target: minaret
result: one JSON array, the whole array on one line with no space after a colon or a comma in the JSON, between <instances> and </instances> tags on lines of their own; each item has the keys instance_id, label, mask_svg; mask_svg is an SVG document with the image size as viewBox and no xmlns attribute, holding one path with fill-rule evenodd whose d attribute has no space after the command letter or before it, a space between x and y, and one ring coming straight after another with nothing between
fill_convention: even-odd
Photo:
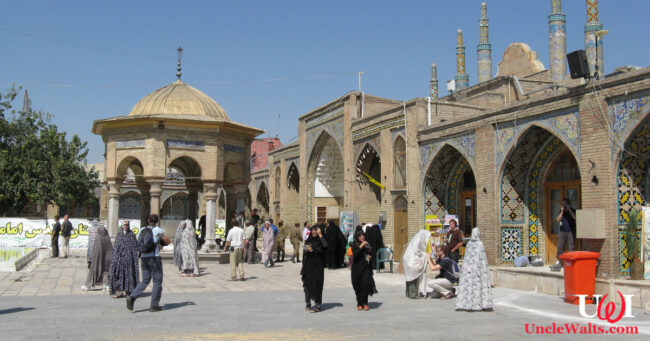
<instances>
[{"instance_id":1,"label":"minaret","mask_svg":"<svg viewBox=\"0 0 650 341\"><path fill-rule=\"evenodd\" d=\"M549 57L550 79L552 81L557 82L565 80L567 72L566 49L566 15L562 13L561 0L551 0L552 4L552 13L548 16L549 30Z\"/></svg>"},{"instance_id":2,"label":"minaret","mask_svg":"<svg viewBox=\"0 0 650 341\"><path fill-rule=\"evenodd\" d=\"M456 90L460 90L469 86L469 77L466 72L465 63L465 47L463 44L463 35L462 30L459 29L457 32L457 45L456 49L457 69L457 73L455 79Z\"/></svg>"},{"instance_id":3,"label":"minaret","mask_svg":"<svg viewBox=\"0 0 650 341\"><path fill-rule=\"evenodd\" d=\"M596 60L598 60L598 66L599 74L604 74L603 38L598 36L598 51L596 51L596 31L602 31L604 25L599 22L598 5L598 0L586 0L587 12L587 22L584 29L585 35L585 48L590 71L593 76L595 70Z\"/></svg>"},{"instance_id":4,"label":"minaret","mask_svg":"<svg viewBox=\"0 0 650 341\"><path fill-rule=\"evenodd\" d=\"M480 42L477 46L478 64L478 83L490 80L492 77L492 67L491 48L491 44L489 43L488 30L487 5L484 1L481 6L480 32Z\"/></svg>"},{"instance_id":5,"label":"minaret","mask_svg":"<svg viewBox=\"0 0 650 341\"><path fill-rule=\"evenodd\" d=\"M430 92L430 98L433 99L438 99L439 97L438 87L437 68L437 64L433 63L432 62L431 69Z\"/></svg>"}]
</instances>

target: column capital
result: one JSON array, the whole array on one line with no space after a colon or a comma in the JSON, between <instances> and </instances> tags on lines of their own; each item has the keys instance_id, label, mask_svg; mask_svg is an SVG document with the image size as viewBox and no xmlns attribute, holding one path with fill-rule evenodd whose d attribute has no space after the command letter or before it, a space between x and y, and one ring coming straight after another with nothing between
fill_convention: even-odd
<instances>
[{"instance_id":1,"label":"column capital","mask_svg":"<svg viewBox=\"0 0 650 341\"><path fill-rule=\"evenodd\" d=\"M208 200L216 200L218 196L217 189L217 184L213 183L207 183L203 185L203 194L207 201Z\"/></svg>"},{"instance_id":2,"label":"column capital","mask_svg":"<svg viewBox=\"0 0 650 341\"><path fill-rule=\"evenodd\" d=\"M145 181L150 185L149 191L150 195L155 196L160 196L162 193L162 185L164 181L164 180L153 179Z\"/></svg>"},{"instance_id":3,"label":"column capital","mask_svg":"<svg viewBox=\"0 0 650 341\"><path fill-rule=\"evenodd\" d=\"M117 180L110 180L112 181L107 181L108 191L108 196L114 198L119 197L120 195L120 188L122 184L122 182Z\"/></svg>"}]
</instances>

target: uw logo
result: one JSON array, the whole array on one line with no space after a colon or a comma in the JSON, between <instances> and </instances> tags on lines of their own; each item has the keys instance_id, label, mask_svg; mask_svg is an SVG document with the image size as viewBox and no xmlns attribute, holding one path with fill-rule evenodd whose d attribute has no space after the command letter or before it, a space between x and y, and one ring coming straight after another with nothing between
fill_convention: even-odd
<instances>
[{"instance_id":1,"label":"uw logo","mask_svg":"<svg viewBox=\"0 0 650 341\"><path fill-rule=\"evenodd\" d=\"M617 289L617 292L621 300L621 306L618 315L614 316L616 309L616 303L613 301L606 304L603 312L603 303L608 295L605 295L601 300L601 295L594 295L593 298L595 299L597 306L596 312L591 315L587 315L585 307L585 303L587 295L577 295L579 299L579 312L582 317L589 318L593 318L597 316L600 320L606 321L612 323L616 323L624 317L629 318L634 317L632 314L632 299L634 295L622 295Z\"/></svg>"}]
</instances>

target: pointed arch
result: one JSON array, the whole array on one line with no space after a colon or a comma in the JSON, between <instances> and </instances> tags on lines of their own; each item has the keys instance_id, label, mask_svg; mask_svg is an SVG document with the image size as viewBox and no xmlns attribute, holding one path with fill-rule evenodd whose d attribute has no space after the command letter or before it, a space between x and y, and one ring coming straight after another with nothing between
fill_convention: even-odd
<instances>
[{"instance_id":1,"label":"pointed arch","mask_svg":"<svg viewBox=\"0 0 650 341\"><path fill-rule=\"evenodd\" d=\"M300 176L298 168L294 162L291 162L291 163L288 169L287 178L287 186L290 191L292 191L299 192L300 186Z\"/></svg>"},{"instance_id":2,"label":"pointed arch","mask_svg":"<svg viewBox=\"0 0 650 341\"><path fill-rule=\"evenodd\" d=\"M269 203L269 195L267 187L265 181L261 181L259 186L256 197L258 206L257 208L262 210L263 215L267 217L268 217L270 211L269 208L270 208Z\"/></svg>"},{"instance_id":3,"label":"pointed arch","mask_svg":"<svg viewBox=\"0 0 650 341\"><path fill-rule=\"evenodd\" d=\"M274 200L280 200L281 195L281 169L279 165L275 168L274 185Z\"/></svg>"},{"instance_id":4,"label":"pointed arch","mask_svg":"<svg viewBox=\"0 0 650 341\"><path fill-rule=\"evenodd\" d=\"M374 198L377 202L381 202L381 195L382 189L376 184L369 180L371 178L378 182L382 183L381 164L381 159L375 145L369 140L364 146L357 155L356 162L355 161L357 183L361 192L360 194L362 197L365 192L374 194Z\"/></svg>"}]
</instances>

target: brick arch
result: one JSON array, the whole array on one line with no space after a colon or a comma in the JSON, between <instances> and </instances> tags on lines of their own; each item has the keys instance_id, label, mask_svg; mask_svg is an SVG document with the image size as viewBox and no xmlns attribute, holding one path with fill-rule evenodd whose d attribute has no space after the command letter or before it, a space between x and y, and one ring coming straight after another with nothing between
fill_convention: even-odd
<instances>
[{"instance_id":1,"label":"brick arch","mask_svg":"<svg viewBox=\"0 0 650 341\"><path fill-rule=\"evenodd\" d=\"M578 152L566 138L558 129L552 126L542 124L541 122L532 121L521 126L517 131L514 141L519 141L532 129L538 128L547 131L560 140L571 152L576 160L580 161L580 156ZM518 144L516 143L510 143L507 147L503 154L504 156L497 168L497 174L501 174L506 163L506 162L511 156L514 150L517 148Z\"/></svg>"},{"instance_id":2,"label":"brick arch","mask_svg":"<svg viewBox=\"0 0 650 341\"><path fill-rule=\"evenodd\" d=\"M287 176L287 186L291 191L291 187L295 187L292 189L297 192L299 192L300 186L300 175L299 170L295 163L296 162L291 162L290 166L288 167Z\"/></svg>"},{"instance_id":3,"label":"brick arch","mask_svg":"<svg viewBox=\"0 0 650 341\"><path fill-rule=\"evenodd\" d=\"M357 154L355 165L357 183L360 191L373 193L377 201L381 202L381 188L375 184L372 183L369 178L365 176L362 172L364 172L377 181L381 183L382 181L381 166L381 158L375 144L368 140L363 146L361 150Z\"/></svg>"},{"instance_id":4,"label":"brick arch","mask_svg":"<svg viewBox=\"0 0 650 341\"><path fill-rule=\"evenodd\" d=\"M185 177L202 177L202 168L201 162L197 161L194 157L187 155L179 155L172 160L167 164L167 168L177 168L182 172Z\"/></svg>"},{"instance_id":5,"label":"brick arch","mask_svg":"<svg viewBox=\"0 0 650 341\"><path fill-rule=\"evenodd\" d=\"M306 218L311 221L312 215L312 200L315 195L316 184L319 183L319 188L324 188L334 197L343 197L344 172L343 171L343 154L339 145L333 137L327 131L322 131L312 149L307 165L305 202ZM328 152L333 159L328 160L330 164L324 164L322 168L319 168L319 164L323 157L328 155L323 155L324 152ZM330 175L327 177L319 177L319 172L326 172ZM327 167L332 168L333 172L328 171Z\"/></svg>"}]
</instances>

